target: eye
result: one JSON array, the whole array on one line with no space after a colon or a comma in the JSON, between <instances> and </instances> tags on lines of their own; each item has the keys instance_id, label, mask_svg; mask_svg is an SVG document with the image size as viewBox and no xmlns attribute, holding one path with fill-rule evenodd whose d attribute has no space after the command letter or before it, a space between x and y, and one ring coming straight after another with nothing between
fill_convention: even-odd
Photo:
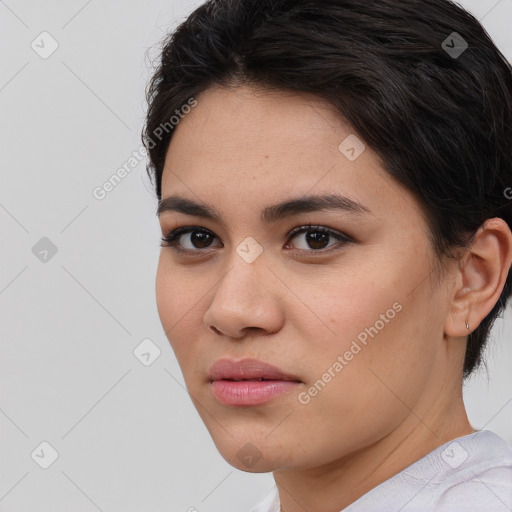
<instances>
[{"instance_id":1,"label":"eye","mask_svg":"<svg viewBox=\"0 0 512 512\"><path fill-rule=\"evenodd\" d=\"M181 227L172 231L166 236L162 237L161 242L161 247L170 247L179 252L200 252L193 249L204 249L209 248L209 244L215 236L208 230L198 227ZM184 236L189 234L193 234L193 236L189 238L188 242L189 246L185 248L180 242L181 238L188 238Z\"/></svg>"},{"instance_id":2,"label":"eye","mask_svg":"<svg viewBox=\"0 0 512 512\"><path fill-rule=\"evenodd\" d=\"M170 247L177 252L192 254L192 253L201 254L204 250L213 247L209 244L217 237L210 231L204 228L191 226L174 229L166 236L162 237L161 242L161 247ZM344 245L353 241L349 237L327 228L320 226L307 225L296 228L290 232L288 240L304 235L302 247L297 248L298 252L313 253L320 253L331 252L324 250L327 248ZM337 243L331 244L327 243L332 239ZM182 242L183 238L186 241L184 246Z\"/></svg>"},{"instance_id":3,"label":"eye","mask_svg":"<svg viewBox=\"0 0 512 512\"><path fill-rule=\"evenodd\" d=\"M319 226L308 225L296 228L290 232L290 239L299 238L299 235L306 235L303 239L303 246L298 248L299 251L308 252L329 252L324 250L330 247L343 245L352 241L349 237L327 228ZM330 239L334 239L337 243L327 245ZM315 250L308 250L308 247Z\"/></svg>"}]
</instances>

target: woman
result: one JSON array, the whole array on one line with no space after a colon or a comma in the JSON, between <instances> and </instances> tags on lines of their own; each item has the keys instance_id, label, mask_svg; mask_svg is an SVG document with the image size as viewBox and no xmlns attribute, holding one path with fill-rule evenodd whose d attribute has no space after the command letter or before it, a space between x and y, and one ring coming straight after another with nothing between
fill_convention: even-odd
<instances>
[{"instance_id":1,"label":"woman","mask_svg":"<svg viewBox=\"0 0 512 512\"><path fill-rule=\"evenodd\" d=\"M493 322L511 296L512 226L512 69L475 18L449 0L382 0L374 3L349 0L211 0L200 7L164 42L160 65L147 90L149 107L143 137L159 203L158 214L163 236L156 285L159 316L182 370L189 394L222 456L238 470L273 473L276 486L254 512L278 512L512 510L512 449L496 433L475 430L468 420L462 397L462 382L477 368Z\"/></svg>"}]
</instances>

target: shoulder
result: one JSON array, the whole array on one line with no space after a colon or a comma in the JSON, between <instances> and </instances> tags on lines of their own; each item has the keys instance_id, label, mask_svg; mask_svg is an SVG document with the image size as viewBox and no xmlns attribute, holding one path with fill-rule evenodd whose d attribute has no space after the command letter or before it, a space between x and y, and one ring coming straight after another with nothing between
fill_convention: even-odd
<instances>
[{"instance_id":1,"label":"shoulder","mask_svg":"<svg viewBox=\"0 0 512 512\"><path fill-rule=\"evenodd\" d=\"M395 512L399 510L403 512L477 512L512 511L512 449L501 437L490 431L477 431L472 434L449 441L410 466L373 489L346 508L343 512Z\"/></svg>"},{"instance_id":2,"label":"shoulder","mask_svg":"<svg viewBox=\"0 0 512 512\"><path fill-rule=\"evenodd\" d=\"M512 510L512 467L496 467L485 471L479 474L476 473L469 475L467 480L456 484L444 490L438 497L435 510L441 512L451 512L460 510L466 512L486 510L484 511L490 511Z\"/></svg>"},{"instance_id":3,"label":"shoulder","mask_svg":"<svg viewBox=\"0 0 512 512\"><path fill-rule=\"evenodd\" d=\"M440 512L464 510L466 512L485 510L489 512L503 510L512 510L512 449L502 438L490 431L482 431L475 435L462 440L460 447L465 458L458 468L453 468L452 474L446 474L443 482L438 482L435 486L438 491L435 510Z\"/></svg>"}]
</instances>

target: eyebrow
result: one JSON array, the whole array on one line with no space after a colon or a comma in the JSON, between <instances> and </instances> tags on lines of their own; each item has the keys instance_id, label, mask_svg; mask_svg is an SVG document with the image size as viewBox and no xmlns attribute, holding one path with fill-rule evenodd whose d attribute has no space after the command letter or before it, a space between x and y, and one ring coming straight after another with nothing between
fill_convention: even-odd
<instances>
[{"instance_id":1,"label":"eyebrow","mask_svg":"<svg viewBox=\"0 0 512 512\"><path fill-rule=\"evenodd\" d=\"M261 221L266 224L270 224L293 215L312 212L329 210L340 211L358 215L366 213L371 213L371 210L363 204L349 198L338 194L332 194L328 195L313 195L290 199L274 205L264 208L261 213ZM187 215L200 217L213 220L222 223L222 217L213 207L203 203L196 202L190 199L176 195L172 195L159 201L157 212L159 218L163 213L172 211L181 213Z\"/></svg>"}]
</instances>

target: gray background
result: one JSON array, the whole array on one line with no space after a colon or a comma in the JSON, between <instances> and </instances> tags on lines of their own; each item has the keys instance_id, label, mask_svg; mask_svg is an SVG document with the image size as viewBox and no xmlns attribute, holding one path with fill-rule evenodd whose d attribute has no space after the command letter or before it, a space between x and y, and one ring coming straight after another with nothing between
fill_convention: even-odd
<instances>
[{"instance_id":1,"label":"gray background","mask_svg":"<svg viewBox=\"0 0 512 512\"><path fill-rule=\"evenodd\" d=\"M229 512L248 510L272 487L272 475L243 473L228 465L219 454L184 389L182 376L159 321L153 293L160 234L155 213L156 201L145 173L145 161L141 162L101 201L91 194L138 151L145 110L144 90L161 38L200 2L172 1L46 1L0 0L0 224L1 228L0 275L0 512L184 511ZM496 322L488 358L489 373L482 372L466 386L465 400L472 425L493 430L512 443L512 354L510 313ZM469 0L462 3L476 14L502 51L512 61L512 0ZM135 348L145 339L151 339L150 359L147 367L134 355ZM52 48L50 36L39 36L46 30L59 46L47 59L39 54ZM58 458L45 470L40 465L51 462L51 449L40 443L47 442L58 452ZM53 256L47 241L38 242L46 236L58 250Z\"/></svg>"}]
</instances>

